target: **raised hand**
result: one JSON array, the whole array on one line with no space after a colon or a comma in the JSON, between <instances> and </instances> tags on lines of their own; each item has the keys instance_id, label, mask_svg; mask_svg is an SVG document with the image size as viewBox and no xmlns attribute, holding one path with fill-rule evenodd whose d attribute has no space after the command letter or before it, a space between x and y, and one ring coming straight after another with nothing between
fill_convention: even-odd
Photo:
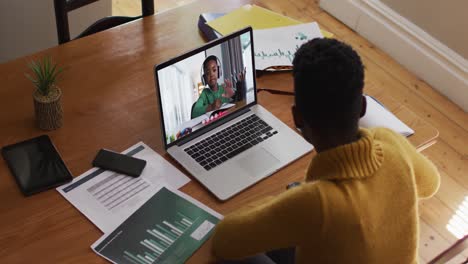
<instances>
[{"instance_id":1,"label":"raised hand","mask_svg":"<svg viewBox=\"0 0 468 264\"><path fill-rule=\"evenodd\" d=\"M222 95L222 97L229 98L231 98L234 94L232 82L228 79L225 79L225 83L223 84L224 92Z\"/></svg>"},{"instance_id":2,"label":"raised hand","mask_svg":"<svg viewBox=\"0 0 468 264\"><path fill-rule=\"evenodd\" d=\"M245 66L244 68L241 72L237 74L237 80L239 83L239 81L241 82L245 80L246 68Z\"/></svg>"}]
</instances>

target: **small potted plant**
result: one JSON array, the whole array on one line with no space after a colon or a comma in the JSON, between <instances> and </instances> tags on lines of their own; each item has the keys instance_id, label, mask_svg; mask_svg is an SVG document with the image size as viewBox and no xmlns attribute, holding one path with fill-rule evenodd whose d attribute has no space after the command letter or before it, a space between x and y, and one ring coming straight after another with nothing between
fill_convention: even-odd
<instances>
[{"instance_id":1,"label":"small potted plant","mask_svg":"<svg viewBox=\"0 0 468 264\"><path fill-rule=\"evenodd\" d=\"M32 75L26 73L26 77L32 81L35 87L33 95L34 106L36 119L39 128L46 130L53 130L61 127L63 123L63 111L61 103L61 97L62 93L59 87L56 85L57 79L64 69L51 61L50 57L47 56L40 60L30 62L28 65L32 71Z\"/></svg>"}]
</instances>

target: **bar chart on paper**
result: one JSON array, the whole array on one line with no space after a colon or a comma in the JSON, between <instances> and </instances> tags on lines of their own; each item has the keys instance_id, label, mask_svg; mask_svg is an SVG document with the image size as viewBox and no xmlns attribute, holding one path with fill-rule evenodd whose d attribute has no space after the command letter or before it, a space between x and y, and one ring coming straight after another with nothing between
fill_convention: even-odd
<instances>
[{"instance_id":1,"label":"bar chart on paper","mask_svg":"<svg viewBox=\"0 0 468 264\"><path fill-rule=\"evenodd\" d=\"M100 255L113 262L118 263L149 264L154 263L183 263L208 237L219 218L213 215L166 188L163 188L146 203L110 234L106 235L94 244L92 248Z\"/></svg>"}]
</instances>

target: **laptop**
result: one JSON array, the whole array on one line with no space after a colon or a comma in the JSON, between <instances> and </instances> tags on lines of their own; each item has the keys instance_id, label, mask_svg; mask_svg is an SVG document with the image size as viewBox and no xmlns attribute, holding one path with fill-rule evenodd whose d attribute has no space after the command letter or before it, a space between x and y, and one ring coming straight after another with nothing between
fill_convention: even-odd
<instances>
[{"instance_id":1,"label":"laptop","mask_svg":"<svg viewBox=\"0 0 468 264\"><path fill-rule=\"evenodd\" d=\"M208 43L198 48L158 65L154 67L157 95L160 107L161 126L165 150L203 185L220 200L224 201L272 174L293 161L311 151L314 147L257 102L257 90L255 77L253 29L249 27Z\"/></svg>"}]
</instances>

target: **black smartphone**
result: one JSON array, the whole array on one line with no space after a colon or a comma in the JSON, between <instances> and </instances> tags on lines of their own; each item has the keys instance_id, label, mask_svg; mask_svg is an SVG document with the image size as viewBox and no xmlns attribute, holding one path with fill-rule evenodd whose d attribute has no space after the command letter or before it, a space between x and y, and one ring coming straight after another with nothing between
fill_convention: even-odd
<instances>
[{"instance_id":1,"label":"black smartphone","mask_svg":"<svg viewBox=\"0 0 468 264\"><path fill-rule=\"evenodd\" d=\"M136 158L119 153L104 149L100 149L92 163L93 166L123 174L130 175L128 176L136 177L140 176L143 170L146 165L146 161L141 159Z\"/></svg>"}]
</instances>

